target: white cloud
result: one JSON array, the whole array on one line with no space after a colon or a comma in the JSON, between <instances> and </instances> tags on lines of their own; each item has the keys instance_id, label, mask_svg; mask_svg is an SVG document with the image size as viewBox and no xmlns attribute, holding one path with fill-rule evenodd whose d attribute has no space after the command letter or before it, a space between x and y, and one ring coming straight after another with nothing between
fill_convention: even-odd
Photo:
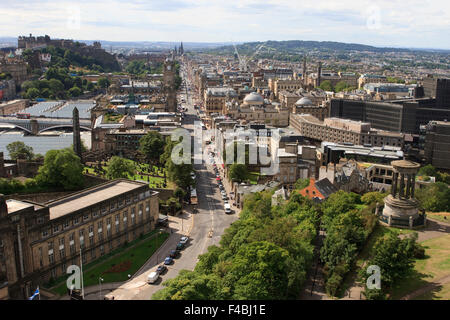
<instances>
[{"instance_id":1,"label":"white cloud","mask_svg":"<svg viewBox=\"0 0 450 320\"><path fill-rule=\"evenodd\" d=\"M0 36L17 36L23 34L49 34L49 36L82 39L169 41L224 41L281 40L292 39L355 42L377 45L385 45L450 48L450 2L434 0L411 0L407 2L395 0L301 0L234 0L230 1L212 0L153 0L149 1L139 0L124 1L114 0L81 0L77 1L35 0L15 1L0 0L0 8L3 17L0 21ZM80 29L68 28L67 8L71 6L80 9ZM370 20L367 11L370 7L379 8L379 28L368 28Z\"/></svg>"}]
</instances>

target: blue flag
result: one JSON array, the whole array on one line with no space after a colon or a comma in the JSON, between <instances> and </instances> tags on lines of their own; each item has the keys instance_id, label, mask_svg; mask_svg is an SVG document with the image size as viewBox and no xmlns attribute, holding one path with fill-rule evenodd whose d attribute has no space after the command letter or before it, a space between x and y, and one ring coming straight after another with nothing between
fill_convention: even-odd
<instances>
[{"instance_id":1,"label":"blue flag","mask_svg":"<svg viewBox=\"0 0 450 320\"><path fill-rule=\"evenodd\" d=\"M36 296L40 294L39 291L39 286L31 297L29 297L29 300L33 300Z\"/></svg>"}]
</instances>

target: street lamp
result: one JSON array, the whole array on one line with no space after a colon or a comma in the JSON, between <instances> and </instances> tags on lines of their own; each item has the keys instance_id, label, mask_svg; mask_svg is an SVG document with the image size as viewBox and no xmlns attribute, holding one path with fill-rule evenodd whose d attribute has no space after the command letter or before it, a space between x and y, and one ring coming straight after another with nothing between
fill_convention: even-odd
<instances>
[{"instance_id":1,"label":"street lamp","mask_svg":"<svg viewBox=\"0 0 450 320\"><path fill-rule=\"evenodd\" d=\"M100 292L99 296L99 300L103 300L101 299L102 293L102 283L104 280L103 278L99 277Z\"/></svg>"}]
</instances>

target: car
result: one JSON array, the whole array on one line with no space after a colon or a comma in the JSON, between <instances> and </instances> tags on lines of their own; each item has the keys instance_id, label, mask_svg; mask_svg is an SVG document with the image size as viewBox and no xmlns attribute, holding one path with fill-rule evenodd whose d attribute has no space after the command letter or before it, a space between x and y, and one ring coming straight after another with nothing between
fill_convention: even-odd
<instances>
[{"instance_id":1,"label":"car","mask_svg":"<svg viewBox=\"0 0 450 320\"><path fill-rule=\"evenodd\" d=\"M170 257L173 258L177 258L179 254L179 251L175 250L171 250L170 253Z\"/></svg>"},{"instance_id":2,"label":"car","mask_svg":"<svg viewBox=\"0 0 450 320\"><path fill-rule=\"evenodd\" d=\"M157 273L162 274L166 271L167 271L167 267L164 265L160 265L156 270Z\"/></svg>"},{"instance_id":3,"label":"car","mask_svg":"<svg viewBox=\"0 0 450 320\"><path fill-rule=\"evenodd\" d=\"M166 257L164 261L165 266L166 265L170 265L174 262L172 258L170 257Z\"/></svg>"},{"instance_id":4,"label":"car","mask_svg":"<svg viewBox=\"0 0 450 320\"><path fill-rule=\"evenodd\" d=\"M154 284L159 278L159 273L157 272L152 272L148 275L147 280L147 282L150 284Z\"/></svg>"},{"instance_id":5,"label":"car","mask_svg":"<svg viewBox=\"0 0 450 320\"><path fill-rule=\"evenodd\" d=\"M189 238L185 236L181 237L181 238L179 242L179 243L186 244L189 240Z\"/></svg>"},{"instance_id":6,"label":"car","mask_svg":"<svg viewBox=\"0 0 450 320\"><path fill-rule=\"evenodd\" d=\"M222 199L224 200L228 200L228 196L226 194L222 194Z\"/></svg>"},{"instance_id":7,"label":"car","mask_svg":"<svg viewBox=\"0 0 450 320\"><path fill-rule=\"evenodd\" d=\"M185 248L183 247L186 246L182 243L178 243L176 247L177 252L178 251L180 251Z\"/></svg>"},{"instance_id":8,"label":"car","mask_svg":"<svg viewBox=\"0 0 450 320\"><path fill-rule=\"evenodd\" d=\"M230 214L231 212L231 206L227 203L225 203L224 206L224 210L226 214Z\"/></svg>"}]
</instances>

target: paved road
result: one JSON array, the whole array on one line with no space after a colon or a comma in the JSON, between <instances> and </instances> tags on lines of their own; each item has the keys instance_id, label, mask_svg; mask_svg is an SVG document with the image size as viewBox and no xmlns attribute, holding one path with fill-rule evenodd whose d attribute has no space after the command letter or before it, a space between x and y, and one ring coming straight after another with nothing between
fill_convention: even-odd
<instances>
[{"instance_id":1,"label":"paved road","mask_svg":"<svg viewBox=\"0 0 450 320\"><path fill-rule=\"evenodd\" d=\"M197 176L198 213L193 216L194 222L190 234L190 240L188 246L181 252L181 256L175 260L174 264L168 267L168 271L161 278L156 284L150 285L146 283L146 276L157 267L155 255L148 261L140 274L120 287L114 290L109 294L114 296L116 300L126 299L141 300L148 300L157 291L163 288L162 284L165 280L176 277L179 271L183 269L193 270L198 260L198 256L206 252L208 247L212 245L218 245L221 237L225 229L229 227L232 222L238 219L238 213L234 212L228 215L224 213L223 203L220 194L213 172L212 166L204 164L194 165ZM192 130L194 121L198 121L197 113L193 106L192 98L189 94L184 105L188 108L183 125L184 127ZM159 251L159 263L165 257L167 252L174 248L182 233L176 228L176 234L167 241ZM94 292L90 295L94 298L100 296ZM181 76L185 79L185 74Z\"/></svg>"}]
</instances>

